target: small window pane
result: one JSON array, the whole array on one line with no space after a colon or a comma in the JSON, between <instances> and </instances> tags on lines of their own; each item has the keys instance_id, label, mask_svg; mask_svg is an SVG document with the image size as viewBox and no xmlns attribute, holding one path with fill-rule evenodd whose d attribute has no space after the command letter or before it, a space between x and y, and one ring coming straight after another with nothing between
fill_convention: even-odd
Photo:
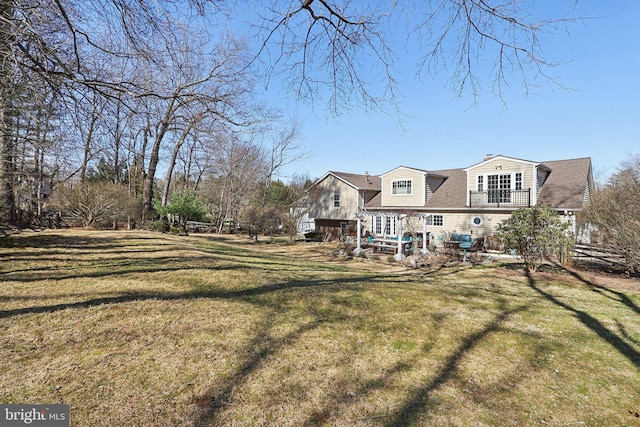
<instances>
[{"instance_id":1,"label":"small window pane","mask_svg":"<svg viewBox=\"0 0 640 427\"><path fill-rule=\"evenodd\" d=\"M443 226L443 215L432 215L426 219L427 226Z\"/></svg>"},{"instance_id":2,"label":"small window pane","mask_svg":"<svg viewBox=\"0 0 640 427\"><path fill-rule=\"evenodd\" d=\"M412 193L412 181L410 180L401 180L399 181L393 181L392 184L392 194L397 195L411 195Z\"/></svg>"}]
</instances>

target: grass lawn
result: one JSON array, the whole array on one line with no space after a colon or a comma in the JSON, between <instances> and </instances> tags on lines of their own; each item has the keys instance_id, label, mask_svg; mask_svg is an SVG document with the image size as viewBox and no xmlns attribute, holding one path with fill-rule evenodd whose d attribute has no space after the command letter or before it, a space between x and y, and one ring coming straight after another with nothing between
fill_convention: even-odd
<instances>
[{"instance_id":1,"label":"grass lawn","mask_svg":"<svg viewBox=\"0 0 640 427\"><path fill-rule=\"evenodd\" d=\"M0 403L69 403L73 426L524 426L640 426L640 321L640 281L577 271L529 274L498 263L478 266L454 265L412 269L385 261L349 260L331 256L335 246L316 244L251 244L247 239L205 235L181 237L144 232L106 232L73 230L26 232L0 240Z\"/></svg>"}]
</instances>

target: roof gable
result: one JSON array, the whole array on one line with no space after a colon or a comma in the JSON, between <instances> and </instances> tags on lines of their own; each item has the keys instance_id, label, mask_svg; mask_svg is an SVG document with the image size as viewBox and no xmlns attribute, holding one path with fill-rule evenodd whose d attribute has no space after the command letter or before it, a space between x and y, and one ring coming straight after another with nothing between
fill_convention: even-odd
<instances>
[{"instance_id":1,"label":"roof gable","mask_svg":"<svg viewBox=\"0 0 640 427\"><path fill-rule=\"evenodd\" d=\"M333 171L329 171L315 182L311 187L315 186L329 177L332 176L357 190L375 190L379 191L381 188L380 178L379 176L364 174L365 175Z\"/></svg>"},{"instance_id":2,"label":"roof gable","mask_svg":"<svg viewBox=\"0 0 640 427\"><path fill-rule=\"evenodd\" d=\"M429 172L428 171L421 169L404 166L399 166L385 173L380 175L381 178L399 170L406 170L412 172L417 172L422 174L426 174Z\"/></svg>"},{"instance_id":3,"label":"roof gable","mask_svg":"<svg viewBox=\"0 0 640 427\"><path fill-rule=\"evenodd\" d=\"M476 168L481 167L489 163L492 163L498 161L509 161L514 162L521 163L525 165L536 166L540 164L539 162L535 162L527 160L510 157L498 155L486 159L478 163L464 169L465 172Z\"/></svg>"}]
</instances>

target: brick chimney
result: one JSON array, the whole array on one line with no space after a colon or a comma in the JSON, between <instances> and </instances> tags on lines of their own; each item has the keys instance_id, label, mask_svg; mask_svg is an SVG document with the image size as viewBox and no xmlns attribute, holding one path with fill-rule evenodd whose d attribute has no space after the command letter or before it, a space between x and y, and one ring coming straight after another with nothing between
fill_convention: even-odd
<instances>
[{"instance_id":1,"label":"brick chimney","mask_svg":"<svg viewBox=\"0 0 640 427\"><path fill-rule=\"evenodd\" d=\"M484 161L486 161L494 157L494 155L492 154L486 154L483 160Z\"/></svg>"}]
</instances>

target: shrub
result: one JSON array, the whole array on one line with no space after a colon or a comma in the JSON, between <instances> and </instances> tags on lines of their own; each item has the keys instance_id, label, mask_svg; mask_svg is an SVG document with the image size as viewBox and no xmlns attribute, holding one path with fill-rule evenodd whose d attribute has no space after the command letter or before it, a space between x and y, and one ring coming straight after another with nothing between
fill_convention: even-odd
<instances>
[{"instance_id":1,"label":"shrub","mask_svg":"<svg viewBox=\"0 0 640 427\"><path fill-rule=\"evenodd\" d=\"M514 250L522 257L526 267L531 272L535 272L545 259L552 255L560 254L561 250L566 249L574 243L573 237L569 230L569 224L561 221L557 213L547 206L537 206L533 208L523 208L516 211L499 225L495 235L503 243L505 253Z\"/></svg>"},{"instance_id":2,"label":"shrub","mask_svg":"<svg viewBox=\"0 0 640 427\"><path fill-rule=\"evenodd\" d=\"M139 215L141 208L140 202L130 194L128 189L123 185L102 181L96 182L81 182L72 187L59 187L54 196L54 203L57 207L74 220L79 222L85 227L92 227L105 222L122 220Z\"/></svg>"},{"instance_id":3,"label":"shrub","mask_svg":"<svg viewBox=\"0 0 640 427\"><path fill-rule=\"evenodd\" d=\"M166 233L170 231L170 226L168 222L166 221L160 220L158 221L154 221L149 224L148 227L149 230L162 233Z\"/></svg>"},{"instance_id":4,"label":"shrub","mask_svg":"<svg viewBox=\"0 0 640 427\"><path fill-rule=\"evenodd\" d=\"M175 215L179 217L182 230L178 230L175 234L181 233L186 234L186 224L188 220L199 221L206 215L206 207L198 197L194 191L190 190L186 190L183 192L174 192L171 196L170 203L166 206L162 206L159 202L154 205L156 212L163 216L171 214Z\"/></svg>"}]
</instances>

